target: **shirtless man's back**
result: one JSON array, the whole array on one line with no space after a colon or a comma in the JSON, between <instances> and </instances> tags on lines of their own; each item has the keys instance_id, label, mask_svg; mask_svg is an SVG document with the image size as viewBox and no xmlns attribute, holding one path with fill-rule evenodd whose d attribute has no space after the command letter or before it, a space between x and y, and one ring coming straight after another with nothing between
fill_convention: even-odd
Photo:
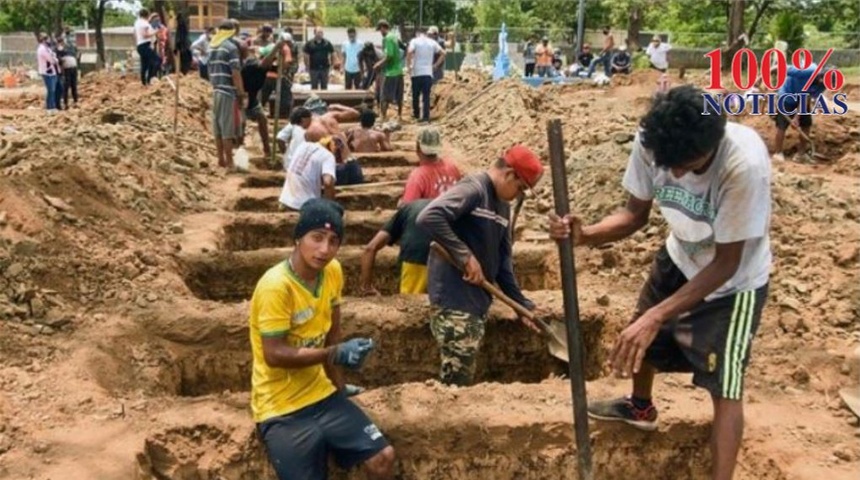
<instances>
[{"instance_id":1,"label":"shirtless man's back","mask_svg":"<svg viewBox=\"0 0 860 480\"><path fill-rule=\"evenodd\" d=\"M354 152L361 153L372 153L392 150L388 134L372 129L376 119L376 115L372 110L366 109L361 112L359 117L361 126L352 128L347 134L348 144L350 149Z\"/></svg>"}]
</instances>

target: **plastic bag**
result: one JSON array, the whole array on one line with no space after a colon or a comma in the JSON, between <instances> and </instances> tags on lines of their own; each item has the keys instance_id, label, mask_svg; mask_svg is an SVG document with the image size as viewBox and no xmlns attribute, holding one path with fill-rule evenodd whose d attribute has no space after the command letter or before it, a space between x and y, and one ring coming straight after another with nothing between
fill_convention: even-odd
<instances>
[{"instance_id":1,"label":"plastic bag","mask_svg":"<svg viewBox=\"0 0 860 480\"><path fill-rule=\"evenodd\" d=\"M247 150L243 147L239 147L234 154L234 163L235 167L238 171L245 172L249 172L249 156Z\"/></svg>"}]
</instances>

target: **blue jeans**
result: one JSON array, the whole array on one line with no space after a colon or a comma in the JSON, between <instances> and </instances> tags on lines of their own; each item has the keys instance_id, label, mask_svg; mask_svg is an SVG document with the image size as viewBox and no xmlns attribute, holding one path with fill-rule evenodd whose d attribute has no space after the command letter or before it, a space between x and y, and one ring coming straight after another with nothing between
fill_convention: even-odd
<instances>
[{"instance_id":1,"label":"blue jeans","mask_svg":"<svg viewBox=\"0 0 860 480\"><path fill-rule=\"evenodd\" d=\"M604 68L604 72L607 77L609 77L612 75L611 68L611 54L607 52L607 53L600 57L594 59L589 67L588 76L591 77L595 70L598 65L602 64Z\"/></svg>"},{"instance_id":2,"label":"blue jeans","mask_svg":"<svg viewBox=\"0 0 860 480\"><path fill-rule=\"evenodd\" d=\"M58 79L57 75L46 75L42 75L46 88L46 110L54 110L59 108L57 91Z\"/></svg>"}]
</instances>

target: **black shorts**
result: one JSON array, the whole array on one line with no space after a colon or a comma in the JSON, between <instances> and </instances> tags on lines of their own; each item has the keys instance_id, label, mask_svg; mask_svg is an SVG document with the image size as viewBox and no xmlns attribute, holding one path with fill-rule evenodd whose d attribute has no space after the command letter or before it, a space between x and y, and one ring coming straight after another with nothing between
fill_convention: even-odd
<instances>
[{"instance_id":1,"label":"black shorts","mask_svg":"<svg viewBox=\"0 0 860 480\"><path fill-rule=\"evenodd\" d=\"M703 301L689 312L665 323L646 352L645 361L661 372L693 372L693 384L708 390L713 397L735 400L742 399L745 370L750 358L752 342L760 323L762 311L767 298L768 284L757 289L744 291L709 301ZM648 279L641 291L634 320L647 310L667 298L686 284L687 279L672 260L665 246L658 251Z\"/></svg>"},{"instance_id":2,"label":"black shorts","mask_svg":"<svg viewBox=\"0 0 860 480\"><path fill-rule=\"evenodd\" d=\"M784 130L788 129L790 122L797 114L789 116L778 114L772 117L774 120L778 129L780 130ZM812 115L799 115L799 123L801 128L807 128L811 127L813 122Z\"/></svg>"},{"instance_id":3,"label":"black shorts","mask_svg":"<svg viewBox=\"0 0 860 480\"><path fill-rule=\"evenodd\" d=\"M348 469L363 463L376 455L390 445L380 431L364 412L341 393L336 393L323 400L291 414L273 418L260 423L257 427L261 438L265 444L269 459L280 480L314 480L327 478L328 454L331 453L339 466Z\"/></svg>"},{"instance_id":4,"label":"black shorts","mask_svg":"<svg viewBox=\"0 0 860 480\"><path fill-rule=\"evenodd\" d=\"M401 104L403 99L404 85L404 80L403 76L395 76L393 77L383 77L382 100L391 103Z\"/></svg>"}]
</instances>

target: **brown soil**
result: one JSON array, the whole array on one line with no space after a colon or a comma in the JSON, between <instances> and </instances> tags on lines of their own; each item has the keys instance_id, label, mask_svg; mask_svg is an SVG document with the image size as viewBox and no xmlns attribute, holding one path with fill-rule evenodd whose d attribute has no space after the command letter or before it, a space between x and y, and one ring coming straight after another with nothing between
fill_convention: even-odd
<instances>
[{"instance_id":1,"label":"brown soil","mask_svg":"<svg viewBox=\"0 0 860 480\"><path fill-rule=\"evenodd\" d=\"M249 365L246 300L260 274L287 254L293 215L276 211L282 175L266 172L229 176L215 169L208 124L209 86L194 78L182 79L178 145L173 136L174 91L166 81L145 89L131 79L98 73L83 78L81 108L49 117L39 110L41 99L16 96L0 99L0 386L0 478L129 479L272 478L248 414ZM736 479L853 480L860 466L859 421L839 400L838 389L858 382L860 360L851 357L860 341L860 216L860 117L853 111L845 117L817 118L813 131L816 148L830 159L814 165L780 164L774 168L772 238L774 261L771 291L747 376L747 426ZM542 339L519 325L506 307L493 306L480 361L477 386L457 389L436 385L437 349L426 327L426 297L396 297L396 248L381 251L376 272L383 298L347 300L343 322L348 335L371 335L381 346L351 381L371 389L357 398L398 449L400 479L569 479L576 468L569 390L564 367L548 354ZM435 89L434 118L440 118L448 153L468 172L482 168L508 146L521 141L546 156L546 120L562 118L569 185L574 211L589 221L622 206L621 177L638 119L648 106L659 74L641 71L602 90L586 85L531 88L511 80L493 84L472 71L450 76ZM656 381L662 428L655 434L642 434L614 424L592 423L596 478L707 479L710 400L683 375L669 375ZM653 254L667 232L657 212L649 227L610 248L576 250L589 398L629 393L627 383L608 377L602 360L633 312L636 296ZM553 208L548 174L521 214L515 268L527 293L558 319L561 315L556 247L546 239L545 214ZM340 194L348 208L346 244L341 251L349 295L356 286L359 249L395 206L402 188L387 186ZM388 154L362 160L372 181L404 180L415 155ZM736 119L758 130L770 145L774 133L771 119L749 116ZM415 126L410 124L394 136L407 151L414 140ZM707 77L690 71L684 81L703 84ZM335 471L332 478L360 478L360 473ZM790 153L798 138L790 131L787 142Z\"/></svg>"}]
</instances>

